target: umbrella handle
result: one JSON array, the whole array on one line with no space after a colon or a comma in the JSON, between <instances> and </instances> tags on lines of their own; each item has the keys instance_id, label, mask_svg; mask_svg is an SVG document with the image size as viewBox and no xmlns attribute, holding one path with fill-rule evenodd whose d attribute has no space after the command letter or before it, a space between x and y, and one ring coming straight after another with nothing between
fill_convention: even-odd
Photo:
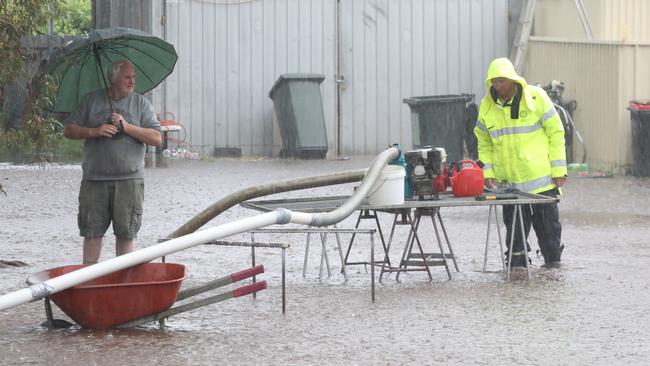
<instances>
[{"instance_id":1,"label":"umbrella handle","mask_svg":"<svg viewBox=\"0 0 650 366\"><path fill-rule=\"evenodd\" d=\"M112 114L114 111L113 105L110 97L108 94L108 87L105 75L103 70L101 61L99 53L96 50L96 48L94 44L92 44L92 51L98 66L100 70L101 77L104 84L104 88L106 91L106 95L110 108Z\"/></svg>"}]
</instances>

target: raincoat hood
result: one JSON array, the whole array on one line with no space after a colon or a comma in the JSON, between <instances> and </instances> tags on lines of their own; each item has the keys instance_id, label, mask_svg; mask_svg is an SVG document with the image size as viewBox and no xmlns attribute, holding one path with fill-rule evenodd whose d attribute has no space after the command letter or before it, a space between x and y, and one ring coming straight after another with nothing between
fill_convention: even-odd
<instances>
[{"instance_id":1,"label":"raincoat hood","mask_svg":"<svg viewBox=\"0 0 650 366\"><path fill-rule=\"evenodd\" d=\"M530 93L525 92L528 86L524 78L518 75L513 65L509 59L505 58L498 58L492 61L488 69L487 76L485 80L485 84L488 92L487 95L490 96L490 89L492 86L492 79L500 77L507 78L516 82L522 87L523 95L523 99L530 110L535 110L535 104L531 98ZM494 104L495 101L491 100Z\"/></svg>"}]
</instances>

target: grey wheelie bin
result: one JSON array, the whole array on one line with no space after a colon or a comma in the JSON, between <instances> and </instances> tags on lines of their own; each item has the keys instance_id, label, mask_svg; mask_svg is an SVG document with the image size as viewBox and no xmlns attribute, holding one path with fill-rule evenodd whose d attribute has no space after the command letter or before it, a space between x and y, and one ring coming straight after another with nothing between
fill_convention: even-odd
<instances>
[{"instance_id":1,"label":"grey wheelie bin","mask_svg":"<svg viewBox=\"0 0 650 366\"><path fill-rule=\"evenodd\" d=\"M328 147L320 87L321 82L326 78L322 75L318 74L283 74L276 80L268 95L272 99L281 134L283 147L280 153L280 157L294 157L306 159L325 159Z\"/></svg>"},{"instance_id":2,"label":"grey wheelie bin","mask_svg":"<svg viewBox=\"0 0 650 366\"><path fill-rule=\"evenodd\" d=\"M650 177L650 100L646 101L631 101L628 108L631 113L631 119L633 163L632 175L640 177Z\"/></svg>"},{"instance_id":3,"label":"grey wheelie bin","mask_svg":"<svg viewBox=\"0 0 650 366\"><path fill-rule=\"evenodd\" d=\"M447 161L452 162L464 159L464 142L468 117L468 104L474 100L474 94L461 94L457 95L423 96L407 98L402 101L410 106L411 112L412 140L414 148L421 148L425 146L444 147L447 153Z\"/></svg>"}]
</instances>

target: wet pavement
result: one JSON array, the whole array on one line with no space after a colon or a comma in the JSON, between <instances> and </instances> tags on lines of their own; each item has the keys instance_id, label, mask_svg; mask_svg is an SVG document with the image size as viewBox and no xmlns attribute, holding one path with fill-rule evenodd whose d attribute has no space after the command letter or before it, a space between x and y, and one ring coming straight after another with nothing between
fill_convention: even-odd
<instances>
[{"instance_id":1,"label":"wet pavement","mask_svg":"<svg viewBox=\"0 0 650 366\"><path fill-rule=\"evenodd\" d=\"M86 364L137 365L290 364L435 364L650 365L650 199L650 179L617 176L612 178L570 178L560 208L565 248L562 270L541 269L542 259L533 258L532 279L517 271L510 280L504 280L496 242L490 244L487 272L482 272L487 208L448 208L441 211L462 271L449 282L443 267L433 267L431 283L424 272L403 273L397 283L393 274L377 285L377 302L371 303L368 267L348 266L350 280L344 284L334 240L327 243L333 276L318 282L320 251L312 240L306 279L302 275L305 235L270 235L256 240L290 242L287 263L287 314L281 314L281 253L275 249L259 249L256 260L267 268L262 277L270 287L253 297L233 299L170 318L163 332L154 324L130 330L91 331L74 328L49 332L39 324L45 320L42 302L28 303L0 313L0 363L4 365L65 365ZM0 163L0 181L8 196L0 195L0 260L25 262L28 266L0 268L0 294L23 288L26 277L38 271L81 261L81 243L76 227L77 195L81 171L79 165L16 166ZM223 196L258 183L368 167L371 159L354 159L342 161L222 160L209 161L178 161L161 168L147 169L144 223L137 242L139 248L153 244ZM191 287L249 266L250 252L245 248L199 246L168 256L168 261L186 264L190 273L182 286ZM350 194L354 183L267 196L271 198ZM209 223L209 227L258 214L237 205ZM366 260L369 254L367 237L354 244L350 259ZM405 228L398 228L397 240L390 259L397 261L404 245ZM108 235L101 259L111 258L114 251L113 238ZM380 216L387 232L392 216ZM68 319L62 312L55 308L55 318ZM339 226L353 227L353 216ZM424 235L433 233L429 225L423 224ZM231 240L248 240L249 236L241 235Z\"/></svg>"}]
</instances>

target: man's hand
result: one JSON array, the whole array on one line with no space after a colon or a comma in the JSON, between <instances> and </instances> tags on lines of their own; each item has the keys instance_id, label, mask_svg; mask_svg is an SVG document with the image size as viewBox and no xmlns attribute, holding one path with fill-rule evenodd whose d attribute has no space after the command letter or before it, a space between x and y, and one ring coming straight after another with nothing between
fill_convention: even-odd
<instances>
[{"instance_id":1,"label":"man's hand","mask_svg":"<svg viewBox=\"0 0 650 366\"><path fill-rule=\"evenodd\" d=\"M553 183L558 187L562 187L566 181L566 177L556 177L558 178L553 178Z\"/></svg>"},{"instance_id":2,"label":"man's hand","mask_svg":"<svg viewBox=\"0 0 650 366\"><path fill-rule=\"evenodd\" d=\"M497 183L495 178L486 178L485 181L485 187L489 188L490 189L496 189L497 187Z\"/></svg>"},{"instance_id":3,"label":"man's hand","mask_svg":"<svg viewBox=\"0 0 650 366\"><path fill-rule=\"evenodd\" d=\"M112 124L103 124L95 128L91 129L90 130L90 137L95 138L103 137L108 138L110 138L114 136L118 131L118 127L117 127Z\"/></svg>"},{"instance_id":4,"label":"man's hand","mask_svg":"<svg viewBox=\"0 0 650 366\"><path fill-rule=\"evenodd\" d=\"M122 115L117 113L112 113L111 116L111 124L116 127L117 127L118 131L119 132L123 132L126 127L124 126L128 125L128 124Z\"/></svg>"}]
</instances>

